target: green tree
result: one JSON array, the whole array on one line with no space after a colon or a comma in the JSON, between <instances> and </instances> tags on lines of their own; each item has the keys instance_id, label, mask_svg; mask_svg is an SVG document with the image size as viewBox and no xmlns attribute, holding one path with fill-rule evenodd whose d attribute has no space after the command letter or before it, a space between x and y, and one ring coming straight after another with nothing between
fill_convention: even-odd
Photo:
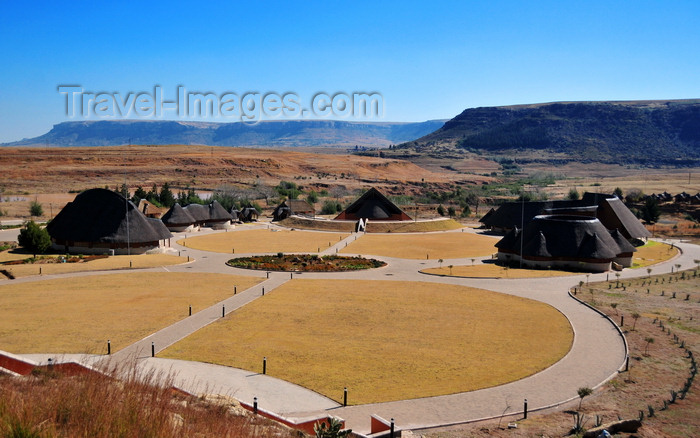
<instances>
[{"instance_id":1,"label":"green tree","mask_svg":"<svg viewBox=\"0 0 700 438\"><path fill-rule=\"evenodd\" d=\"M580 401L579 405L578 410L580 410L583 399L587 396L591 395L593 392L592 388L586 387L580 387L577 391L578 396L580 397Z\"/></svg>"},{"instance_id":2,"label":"green tree","mask_svg":"<svg viewBox=\"0 0 700 438\"><path fill-rule=\"evenodd\" d=\"M51 240L48 232L33 221L29 221L20 231L18 238L18 242L20 246L33 253L35 257L40 253L45 253L47 249L51 246Z\"/></svg>"},{"instance_id":3,"label":"green tree","mask_svg":"<svg viewBox=\"0 0 700 438\"><path fill-rule=\"evenodd\" d=\"M446 212L445 211L444 207L441 205L440 204L437 208L437 212L440 216L444 216Z\"/></svg>"},{"instance_id":4,"label":"green tree","mask_svg":"<svg viewBox=\"0 0 700 438\"><path fill-rule=\"evenodd\" d=\"M342 210L337 202L330 200L326 200L323 204L321 211L321 214L327 215L332 214L334 214L339 211Z\"/></svg>"},{"instance_id":5,"label":"green tree","mask_svg":"<svg viewBox=\"0 0 700 438\"><path fill-rule=\"evenodd\" d=\"M314 431L316 435L316 438L340 438L349 437L352 432L352 428L344 431L342 429L343 425L342 421L334 417L329 417L327 425L325 422L319 422L315 423L314 427Z\"/></svg>"},{"instance_id":6,"label":"green tree","mask_svg":"<svg viewBox=\"0 0 700 438\"><path fill-rule=\"evenodd\" d=\"M452 217L454 217L456 214L455 208L453 206L449 206L447 211L449 216Z\"/></svg>"},{"instance_id":7,"label":"green tree","mask_svg":"<svg viewBox=\"0 0 700 438\"><path fill-rule=\"evenodd\" d=\"M578 200L580 199L580 195L578 191L574 188L571 188L568 194L568 199L571 200Z\"/></svg>"},{"instance_id":8,"label":"green tree","mask_svg":"<svg viewBox=\"0 0 700 438\"><path fill-rule=\"evenodd\" d=\"M660 216L660 210L657 199L653 197L647 197L645 201L644 205L641 209L642 218L645 222L650 223L656 223Z\"/></svg>"},{"instance_id":9,"label":"green tree","mask_svg":"<svg viewBox=\"0 0 700 438\"><path fill-rule=\"evenodd\" d=\"M43 215L43 209L42 205L35 200L30 205L30 215L38 217Z\"/></svg>"},{"instance_id":10,"label":"green tree","mask_svg":"<svg viewBox=\"0 0 700 438\"><path fill-rule=\"evenodd\" d=\"M620 199L623 199L623 192L621 188L617 187L616 187L613 192L614 195Z\"/></svg>"},{"instance_id":11,"label":"green tree","mask_svg":"<svg viewBox=\"0 0 700 438\"><path fill-rule=\"evenodd\" d=\"M307 202L311 204L316 204L314 203L318 202L318 194L314 191L313 190L308 194L307 198Z\"/></svg>"},{"instance_id":12,"label":"green tree","mask_svg":"<svg viewBox=\"0 0 700 438\"><path fill-rule=\"evenodd\" d=\"M471 210L469 206L470 205L466 205L463 209L461 215L463 217L469 217L471 214Z\"/></svg>"},{"instance_id":13,"label":"green tree","mask_svg":"<svg viewBox=\"0 0 700 438\"><path fill-rule=\"evenodd\" d=\"M148 195L148 193L140 186L138 186L134 193L133 198L132 196L132 201L137 204L141 199L146 199Z\"/></svg>"},{"instance_id":14,"label":"green tree","mask_svg":"<svg viewBox=\"0 0 700 438\"><path fill-rule=\"evenodd\" d=\"M161 190L159 196L159 201L162 206L170 208L175 204L175 198L172 192L169 188L169 184L167 182L162 185Z\"/></svg>"}]
</instances>

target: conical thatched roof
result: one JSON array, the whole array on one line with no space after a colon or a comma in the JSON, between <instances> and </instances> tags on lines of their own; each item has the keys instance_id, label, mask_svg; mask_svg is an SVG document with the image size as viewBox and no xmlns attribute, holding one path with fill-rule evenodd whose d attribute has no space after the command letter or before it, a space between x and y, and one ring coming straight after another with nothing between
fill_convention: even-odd
<instances>
[{"instance_id":1,"label":"conical thatched roof","mask_svg":"<svg viewBox=\"0 0 700 438\"><path fill-rule=\"evenodd\" d=\"M394 220L399 221L408 220L412 220L409 216L382 194L376 188L371 188L336 217L335 220L358 220L362 219L379 220Z\"/></svg>"},{"instance_id":2,"label":"conical thatched roof","mask_svg":"<svg viewBox=\"0 0 700 438\"><path fill-rule=\"evenodd\" d=\"M214 200L213 202L209 204L208 208L209 220L211 222L219 222L228 221L232 219L231 214L226 211L221 205L218 201Z\"/></svg>"},{"instance_id":3,"label":"conical thatched roof","mask_svg":"<svg viewBox=\"0 0 700 438\"><path fill-rule=\"evenodd\" d=\"M160 220L146 218L135 205L119 194L106 189L92 189L81 193L71 202L66 205L47 226L47 230L52 238L59 241L115 243L131 243L154 242L173 237Z\"/></svg>"},{"instance_id":4,"label":"conical thatched roof","mask_svg":"<svg viewBox=\"0 0 700 438\"><path fill-rule=\"evenodd\" d=\"M602 224L598 219L572 216L551 215L553 216L537 216L526 225L523 232L515 229L505 235L496 245L499 251L508 253L521 254L521 236L523 236L522 251L523 258L546 258L572 260L611 260L623 254L628 254L636 250L624 239L618 244L620 236L617 232L614 237Z\"/></svg>"},{"instance_id":5,"label":"conical thatched roof","mask_svg":"<svg viewBox=\"0 0 700 438\"><path fill-rule=\"evenodd\" d=\"M481 218L480 222L489 227L508 230L517 227L525 226L535 217L542 214L555 215L571 215L597 217L608 230L618 229L627 238L648 238L650 234L643 225L622 202L614 195L592 193L586 192L579 201L566 200L523 202L505 202L496 211Z\"/></svg>"},{"instance_id":6,"label":"conical thatched roof","mask_svg":"<svg viewBox=\"0 0 700 438\"><path fill-rule=\"evenodd\" d=\"M194 224L196 221L188 211L184 209L177 202L163 216L161 220L167 226L186 226Z\"/></svg>"},{"instance_id":7,"label":"conical thatched roof","mask_svg":"<svg viewBox=\"0 0 700 438\"><path fill-rule=\"evenodd\" d=\"M195 223L204 224L209 218L209 211L208 207L203 205L197 204L190 204L183 208L195 219Z\"/></svg>"}]
</instances>

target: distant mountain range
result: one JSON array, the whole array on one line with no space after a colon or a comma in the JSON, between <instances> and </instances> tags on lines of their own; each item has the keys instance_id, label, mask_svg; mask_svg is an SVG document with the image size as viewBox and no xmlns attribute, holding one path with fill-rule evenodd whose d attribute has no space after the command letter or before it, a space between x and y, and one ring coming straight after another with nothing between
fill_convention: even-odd
<instances>
[{"instance_id":1,"label":"distant mountain range","mask_svg":"<svg viewBox=\"0 0 700 438\"><path fill-rule=\"evenodd\" d=\"M372 122L359 122L316 120L262 121L256 124L171 121L128 120L109 121L85 121L65 122L55 125L48 133L38 137L5 144L2 146L106 146L132 144L157 145L170 144L229 146L354 146L385 147L419 138L441 127L445 120L436 120L414 123Z\"/></svg>"},{"instance_id":2,"label":"distant mountain range","mask_svg":"<svg viewBox=\"0 0 700 438\"><path fill-rule=\"evenodd\" d=\"M504 154L517 157L521 152L530 157L542 156L542 161L556 155L572 161L657 165L700 165L700 99L690 100L585 102L564 102L467 109L437 130L418 139L399 146L398 150L412 150L419 153L436 154L466 150L480 154Z\"/></svg>"}]
</instances>

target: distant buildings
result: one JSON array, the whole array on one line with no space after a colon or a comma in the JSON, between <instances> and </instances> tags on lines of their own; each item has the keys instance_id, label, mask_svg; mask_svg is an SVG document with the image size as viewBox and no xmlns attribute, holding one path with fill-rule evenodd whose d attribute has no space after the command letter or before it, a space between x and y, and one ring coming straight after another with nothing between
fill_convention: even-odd
<instances>
[{"instance_id":1,"label":"distant buildings","mask_svg":"<svg viewBox=\"0 0 700 438\"><path fill-rule=\"evenodd\" d=\"M338 215L334 220L352 220L357 221L361 220L384 221L409 221L413 219L404 212L375 188L371 188Z\"/></svg>"}]
</instances>

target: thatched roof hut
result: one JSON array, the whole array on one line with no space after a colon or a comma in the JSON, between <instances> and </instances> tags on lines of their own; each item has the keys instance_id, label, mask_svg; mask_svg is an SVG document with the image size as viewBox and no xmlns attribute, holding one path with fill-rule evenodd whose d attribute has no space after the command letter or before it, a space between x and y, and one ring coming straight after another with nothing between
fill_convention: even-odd
<instances>
[{"instance_id":1,"label":"thatched roof hut","mask_svg":"<svg viewBox=\"0 0 700 438\"><path fill-rule=\"evenodd\" d=\"M257 221L259 214L258 212L255 208L251 207L245 207L240 211L238 215L240 221L247 222Z\"/></svg>"},{"instance_id":2,"label":"thatched roof hut","mask_svg":"<svg viewBox=\"0 0 700 438\"><path fill-rule=\"evenodd\" d=\"M161 220L169 230L178 232L183 231L197 222L188 211L181 207L179 203L175 203L163 216Z\"/></svg>"},{"instance_id":3,"label":"thatched roof hut","mask_svg":"<svg viewBox=\"0 0 700 438\"><path fill-rule=\"evenodd\" d=\"M338 215L334 220L354 220L367 219L377 221L406 221L413 220L404 212L375 188L371 188Z\"/></svg>"},{"instance_id":4,"label":"thatched roof hut","mask_svg":"<svg viewBox=\"0 0 700 438\"><path fill-rule=\"evenodd\" d=\"M618 230L608 231L597 218L561 215L541 215L532 219L523 230L515 228L505 235L497 244L499 261L506 263L521 263L525 266L545 268L552 267L560 267L597 272L608 270L613 262L626 267L631 266L632 256L636 250Z\"/></svg>"},{"instance_id":5,"label":"thatched roof hut","mask_svg":"<svg viewBox=\"0 0 700 438\"><path fill-rule=\"evenodd\" d=\"M287 199L277 206L273 212L273 221L277 221L282 220L292 215L304 215L313 216L315 215L315 211L314 207L304 200L294 199Z\"/></svg>"},{"instance_id":6,"label":"thatched roof hut","mask_svg":"<svg viewBox=\"0 0 700 438\"><path fill-rule=\"evenodd\" d=\"M218 201L214 200L208 206L208 215L209 217L206 222L207 226L215 228L219 228L224 227L232 221L232 215L225 210Z\"/></svg>"},{"instance_id":7,"label":"thatched roof hut","mask_svg":"<svg viewBox=\"0 0 700 438\"><path fill-rule=\"evenodd\" d=\"M190 204L183 208L194 218L196 225L205 225L205 224L209 218L209 210L207 206L198 204Z\"/></svg>"},{"instance_id":8,"label":"thatched roof hut","mask_svg":"<svg viewBox=\"0 0 700 438\"><path fill-rule=\"evenodd\" d=\"M92 189L81 193L71 202L66 205L46 227L52 239L54 249L75 253L96 253L101 254L115 249L115 253L140 253L160 246L160 241L168 239L173 236L160 220L145 217L132 202L115 192L105 189Z\"/></svg>"}]
</instances>

